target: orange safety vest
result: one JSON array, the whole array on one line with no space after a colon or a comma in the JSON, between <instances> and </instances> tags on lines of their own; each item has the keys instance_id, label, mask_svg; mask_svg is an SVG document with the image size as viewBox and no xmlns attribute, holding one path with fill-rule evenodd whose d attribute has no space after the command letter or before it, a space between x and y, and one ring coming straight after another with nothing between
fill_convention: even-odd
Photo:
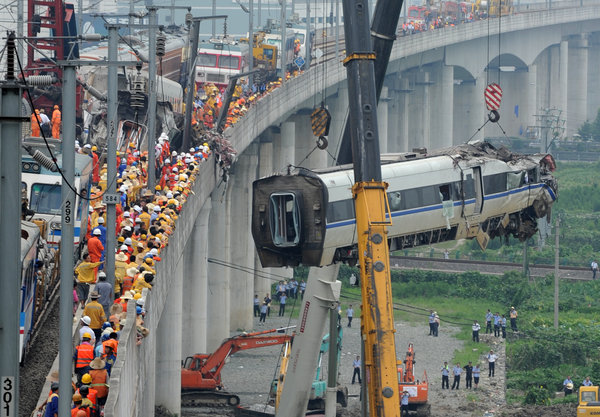
<instances>
[{"instance_id":1,"label":"orange safety vest","mask_svg":"<svg viewBox=\"0 0 600 417\"><path fill-rule=\"evenodd\" d=\"M108 377L106 369L102 369L100 370L90 370L89 373L92 378L92 382L90 387L97 390L97 398L105 398L108 394L108 388L107 379Z\"/></svg>"},{"instance_id":2,"label":"orange safety vest","mask_svg":"<svg viewBox=\"0 0 600 417\"><path fill-rule=\"evenodd\" d=\"M87 343L83 343L76 347L77 353L77 357L75 365L75 368L81 368L89 366L90 362L94 359L94 347Z\"/></svg>"}]
</instances>

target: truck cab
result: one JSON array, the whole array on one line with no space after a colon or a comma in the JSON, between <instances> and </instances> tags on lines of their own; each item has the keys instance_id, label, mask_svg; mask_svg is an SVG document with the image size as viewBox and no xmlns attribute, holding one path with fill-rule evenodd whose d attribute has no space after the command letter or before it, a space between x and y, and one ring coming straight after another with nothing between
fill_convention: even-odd
<instances>
[{"instance_id":1,"label":"truck cab","mask_svg":"<svg viewBox=\"0 0 600 417\"><path fill-rule=\"evenodd\" d=\"M581 386L579 389L579 400L577 410L577 417L590 416L596 416L600 415L599 386Z\"/></svg>"}]
</instances>

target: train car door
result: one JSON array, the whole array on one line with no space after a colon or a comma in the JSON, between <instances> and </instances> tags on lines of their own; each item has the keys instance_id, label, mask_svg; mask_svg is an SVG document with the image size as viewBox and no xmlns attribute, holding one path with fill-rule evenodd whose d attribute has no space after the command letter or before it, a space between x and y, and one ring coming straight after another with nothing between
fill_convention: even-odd
<instances>
[{"instance_id":1,"label":"train car door","mask_svg":"<svg viewBox=\"0 0 600 417\"><path fill-rule=\"evenodd\" d=\"M478 216L483 211L483 192L481 172L480 166L462 170L463 204L463 212L466 217Z\"/></svg>"}]
</instances>

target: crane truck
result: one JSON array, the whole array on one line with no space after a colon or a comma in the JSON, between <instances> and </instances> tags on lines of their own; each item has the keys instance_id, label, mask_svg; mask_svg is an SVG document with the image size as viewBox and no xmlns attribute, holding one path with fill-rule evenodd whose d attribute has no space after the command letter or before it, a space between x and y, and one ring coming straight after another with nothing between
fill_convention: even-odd
<instances>
[{"instance_id":1,"label":"crane truck","mask_svg":"<svg viewBox=\"0 0 600 417\"><path fill-rule=\"evenodd\" d=\"M221 377L221 372L228 358L238 351L283 344L292 342L293 335L283 333L289 328L272 329L259 332L245 333L226 339L212 354L197 354L187 357L183 364L181 374L181 397L183 406L191 407L209 405L229 405L234 406L239 404L240 400L237 395L225 391Z\"/></svg>"}]
</instances>

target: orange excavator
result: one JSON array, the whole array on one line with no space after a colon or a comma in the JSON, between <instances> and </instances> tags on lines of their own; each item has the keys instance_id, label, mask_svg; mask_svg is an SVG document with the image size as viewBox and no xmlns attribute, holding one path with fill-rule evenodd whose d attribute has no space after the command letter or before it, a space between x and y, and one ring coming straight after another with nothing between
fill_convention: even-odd
<instances>
[{"instance_id":1,"label":"orange excavator","mask_svg":"<svg viewBox=\"0 0 600 417\"><path fill-rule=\"evenodd\" d=\"M413 343L409 343L407 352L403 363L404 367L400 366L398 368L399 392L407 391L409 394L409 410L416 412L417 417L426 417L430 415L430 404L428 404L428 380L426 371L424 373L422 381L416 380L414 375L415 355Z\"/></svg>"},{"instance_id":2,"label":"orange excavator","mask_svg":"<svg viewBox=\"0 0 600 417\"><path fill-rule=\"evenodd\" d=\"M197 354L187 357L183 365L181 373L181 394L182 406L189 407L224 405L234 406L239 404L240 400L236 394L225 392L221 378L221 372L229 356L239 351L282 344L292 341L294 335L284 334L289 328L272 329L259 332L245 333L228 338L211 354Z\"/></svg>"}]
</instances>

